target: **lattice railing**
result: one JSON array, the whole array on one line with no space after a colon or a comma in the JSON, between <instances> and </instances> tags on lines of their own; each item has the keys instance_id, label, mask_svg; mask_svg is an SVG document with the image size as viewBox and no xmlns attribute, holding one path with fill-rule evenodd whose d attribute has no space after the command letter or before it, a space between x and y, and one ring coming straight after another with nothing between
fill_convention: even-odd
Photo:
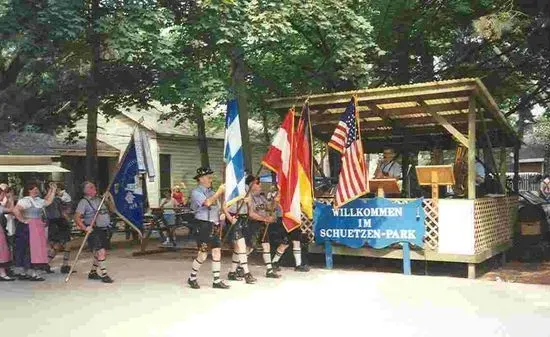
<instances>
[{"instance_id":1,"label":"lattice railing","mask_svg":"<svg viewBox=\"0 0 550 337\"><path fill-rule=\"evenodd\" d=\"M439 221L437 201L430 199L423 199L423 206L425 214L425 232L424 243L425 243L424 250L437 250L439 238ZM308 238L309 242L314 242L314 237L313 226L312 221L308 219L303 213L302 215L302 220L301 229L303 234ZM329 205L333 203L333 199L321 199L319 198L315 200ZM392 201L403 204L409 201L405 199L392 199Z\"/></svg>"},{"instance_id":2,"label":"lattice railing","mask_svg":"<svg viewBox=\"0 0 550 337\"><path fill-rule=\"evenodd\" d=\"M501 197L476 199L474 204L475 234L475 253L479 253L497 246L512 240L513 226L513 220L517 211L518 203L518 197L509 196L511 197Z\"/></svg>"}]
</instances>

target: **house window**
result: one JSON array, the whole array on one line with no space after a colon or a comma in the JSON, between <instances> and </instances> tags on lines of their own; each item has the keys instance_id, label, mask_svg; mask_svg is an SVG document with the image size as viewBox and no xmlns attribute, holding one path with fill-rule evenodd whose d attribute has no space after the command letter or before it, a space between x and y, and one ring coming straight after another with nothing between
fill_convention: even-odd
<instances>
[{"instance_id":1,"label":"house window","mask_svg":"<svg viewBox=\"0 0 550 337\"><path fill-rule=\"evenodd\" d=\"M160 176L160 184L161 192L163 192L171 188L171 155L165 154L160 154L159 160Z\"/></svg>"}]
</instances>

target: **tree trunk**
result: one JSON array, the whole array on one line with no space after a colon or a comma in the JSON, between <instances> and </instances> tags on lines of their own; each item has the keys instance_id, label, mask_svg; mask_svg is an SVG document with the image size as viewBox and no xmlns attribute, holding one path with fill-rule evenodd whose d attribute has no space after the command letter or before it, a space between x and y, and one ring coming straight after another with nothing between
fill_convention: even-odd
<instances>
[{"instance_id":1,"label":"tree trunk","mask_svg":"<svg viewBox=\"0 0 550 337\"><path fill-rule=\"evenodd\" d=\"M210 167L208 151L208 142L206 134L206 126L204 118L202 111L197 105L192 108L194 109L195 119L197 125L198 135L198 144L200 153L201 161L201 166L206 167Z\"/></svg>"},{"instance_id":2,"label":"tree trunk","mask_svg":"<svg viewBox=\"0 0 550 337\"><path fill-rule=\"evenodd\" d=\"M262 115L262 121L263 133L266 146L269 147L271 143L271 139L269 131L269 127L266 109L262 108L261 117ZM276 173L272 171L271 172L272 182L276 182Z\"/></svg>"},{"instance_id":3,"label":"tree trunk","mask_svg":"<svg viewBox=\"0 0 550 337\"><path fill-rule=\"evenodd\" d=\"M248 105L244 64L242 51L237 48L233 48L231 54L231 63L232 87L238 104L240 125L245 168L248 172L252 172L252 157L249 136L248 122L249 116L249 109Z\"/></svg>"},{"instance_id":4,"label":"tree trunk","mask_svg":"<svg viewBox=\"0 0 550 337\"><path fill-rule=\"evenodd\" d=\"M550 175L550 145L546 144L548 145L545 145L544 157L544 161L543 165L544 165L543 169L543 173L546 177L546 175Z\"/></svg>"},{"instance_id":5,"label":"tree trunk","mask_svg":"<svg viewBox=\"0 0 550 337\"><path fill-rule=\"evenodd\" d=\"M100 15L99 0L91 0L91 7L88 37L92 52L90 79L90 83L88 88L87 117L86 159L86 180L96 181L98 176L97 165L97 125L99 98L98 94L100 74L100 36L95 30Z\"/></svg>"}]
</instances>

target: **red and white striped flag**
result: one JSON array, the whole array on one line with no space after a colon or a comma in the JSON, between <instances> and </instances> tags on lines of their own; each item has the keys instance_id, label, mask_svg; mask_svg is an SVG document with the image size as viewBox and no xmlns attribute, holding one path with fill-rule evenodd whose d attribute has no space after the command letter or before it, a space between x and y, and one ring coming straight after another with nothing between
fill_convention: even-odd
<instances>
[{"instance_id":1,"label":"red and white striped flag","mask_svg":"<svg viewBox=\"0 0 550 337\"><path fill-rule=\"evenodd\" d=\"M338 207L363 195L368 192L368 181L364 156L360 135L359 122L357 118L356 107L354 100L352 99L342 116L328 144L331 147L341 154L341 165L335 199L335 206Z\"/></svg>"},{"instance_id":2,"label":"red and white striped flag","mask_svg":"<svg viewBox=\"0 0 550 337\"><path fill-rule=\"evenodd\" d=\"M294 143L294 109L290 109L273 140L272 144L268 150L262 161L262 165L276 173L278 186L281 199L280 204L283 214L283 224L288 233L301 225L300 190L298 182L298 162L295 151L293 151Z\"/></svg>"}]
</instances>

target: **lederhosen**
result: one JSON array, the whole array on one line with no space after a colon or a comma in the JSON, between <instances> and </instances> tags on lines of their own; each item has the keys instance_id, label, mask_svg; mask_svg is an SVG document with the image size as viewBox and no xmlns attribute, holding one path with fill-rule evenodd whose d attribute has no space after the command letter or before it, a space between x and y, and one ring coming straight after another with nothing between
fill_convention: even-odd
<instances>
[{"instance_id":1,"label":"lederhosen","mask_svg":"<svg viewBox=\"0 0 550 337\"><path fill-rule=\"evenodd\" d=\"M229 236L231 241L236 241L242 238L246 240L251 237L250 235L251 231L250 230L248 214L246 213L237 214L232 212L229 212L231 216L236 217L237 220L236 223L231 226ZM245 201L238 201L234 206L236 212L239 207L241 202ZM245 205L242 205L239 211L243 211L244 207L247 207L246 203Z\"/></svg>"},{"instance_id":2,"label":"lederhosen","mask_svg":"<svg viewBox=\"0 0 550 337\"><path fill-rule=\"evenodd\" d=\"M48 215L48 241L53 243L57 243L64 244L70 241L71 238L70 233L70 227L68 222L66 218L62 215L63 213L61 208L63 204L62 205L62 201L58 200L58 197L55 197L54 202L46 208L46 212ZM50 218L50 208L58 207L57 211L59 216L53 217L55 218Z\"/></svg>"},{"instance_id":3,"label":"lederhosen","mask_svg":"<svg viewBox=\"0 0 550 337\"><path fill-rule=\"evenodd\" d=\"M269 231L272 231L271 224L260 221L250 220L249 223L250 239L251 243L254 243L256 235L259 235L258 240L261 243L268 243L270 235ZM260 195L252 195L251 197L253 201L254 212L263 216L267 215L267 210L268 202L266 198Z\"/></svg>"},{"instance_id":4,"label":"lederhosen","mask_svg":"<svg viewBox=\"0 0 550 337\"><path fill-rule=\"evenodd\" d=\"M210 213L213 207L220 209L219 208L216 203L216 206L211 206L207 207L208 213L208 221L197 219L197 214L195 214L195 218L194 220L196 228L197 236L197 246L199 250L203 252L207 252L209 248L212 249L221 247L221 226L219 222L213 221L214 219L210 219ZM209 195L201 191L206 198L210 197L214 194L213 192Z\"/></svg>"},{"instance_id":5,"label":"lederhosen","mask_svg":"<svg viewBox=\"0 0 550 337\"><path fill-rule=\"evenodd\" d=\"M109 227L99 227L96 225L93 230L88 237L87 242L88 248L92 251L96 251L102 249L109 249ZM82 198L87 201L94 214L98 211L92 204L88 198ZM103 204L100 210L99 209L99 214L104 214L109 212ZM85 224L87 228L90 224Z\"/></svg>"}]
</instances>

